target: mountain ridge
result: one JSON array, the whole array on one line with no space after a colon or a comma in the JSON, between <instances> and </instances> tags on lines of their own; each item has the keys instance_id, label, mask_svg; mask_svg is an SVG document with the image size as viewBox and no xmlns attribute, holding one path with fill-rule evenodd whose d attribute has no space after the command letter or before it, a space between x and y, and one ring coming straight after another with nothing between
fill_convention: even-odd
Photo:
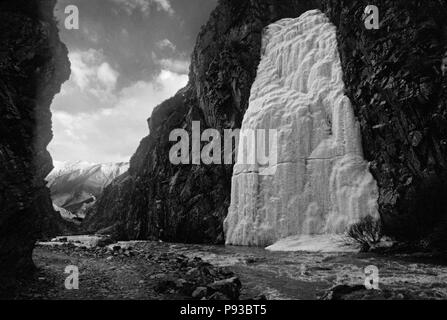
<instances>
[{"instance_id":1,"label":"mountain ridge","mask_svg":"<svg viewBox=\"0 0 447 320\"><path fill-rule=\"evenodd\" d=\"M129 165L127 162L113 163L104 163L96 164L83 161L77 161L73 162L55 162L53 171L46 177L48 189L50 189L54 207L65 210L56 210L66 217L71 213L74 219L82 220L85 218L86 212L96 201L100 196L105 188L117 177L127 172Z\"/></svg>"}]
</instances>

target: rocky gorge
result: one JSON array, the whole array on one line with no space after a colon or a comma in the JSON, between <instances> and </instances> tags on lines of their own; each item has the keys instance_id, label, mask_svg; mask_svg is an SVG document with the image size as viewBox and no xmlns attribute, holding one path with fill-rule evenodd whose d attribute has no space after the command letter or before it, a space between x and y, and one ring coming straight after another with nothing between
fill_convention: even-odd
<instances>
[{"instance_id":1,"label":"rocky gorge","mask_svg":"<svg viewBox=\"0 0 447 320\"><path fill-rule=\"evenodd\" d=\"M168 162L169 150L173 143L167 140L172 129L181 128L191 131L191 121L201 121L202 129L215 128L221 130L241 127L260 59L263 31L266 26L283 18L295 18L311 9L320 9L335 26L346 95L350 99L355 116L359 121L364 155L378 188L378 211L387 234L402 240L421 241L429 245L443 242L437 239L445 220L446 205L442 193L445 188L445 126L446 116L444 103L445 83L441 68L446 47L444 18L446 7L437 1L420 2L384 1L373 2L382 11L379 30L366 30L363 20L364 10L369 3L341 1L221 1L199 35L192 59L189 84L174 97L157 107L149 120L150 135L143 139L131 161L129 173L121 177L108 187L96 207L89 226L91 231L111 226L120 237L132 239L162 239L168 241L204 243L224 243L223 225L230 203L232 166L174 166Z\"/></svg>"},{"instance_id":2,"label":"rocky gorge","mask_svg":"<svg viewBox=\"0 0 447 320\"><path fill-rule=\"evenodd\" d=\"M82 228L87 232L109 234L116 240L160 240L169 242L217 245L225 243L224 221L231 209L233 165L172 165L169 160L169 151L173 144L168 137L172 130L180 128L192 132L192 121L200 121L202 129L212 128L220 130L242 128L257 76L262 74L263 37L268 27L283 19L295 19L317 8L333 27L344 89L340 89L350 102L351 123L358 123L357 155L362 166L362 175L372 177L376 185L376 208L386 235L394 240L409 243L417 250L445 250L447 230L447 201L444 192L447 188L447 110L446 106L447 82L442 65L447 46L447 5L436 0L420 1L389 0L365 1L306 0L265 0L251 1L221 0L200 33L192 56L188 85L174 96L157 107L148 120L150 134L143 139L131 160L129 170L108 185L93 207L88 209ZM69 75L68 51L59 39L53 13L54 0L13 1L2 0L0 4L0 79L1 129L0 158L3 168L0 172L0 289L6 293L16 276L26 274L33 269L32 254L36 240L60 232L61 218L53 209L45 178L52 169L51 158L45 148L51 139L51 101ZM366 30L363 19L365 6L373 4L381 10L378 30ZM294 233L287 230L264 241L240 241L254 236L252 232L229 243L265 245ZM34 261L52 261L54 251L39 247L35 252ZM218 271L215 277L197 285L197 289L225 279ZM315 270L323 270L326 257L312 256L310 265L319 260ZM313 282L326 281L322 288L329 289L331 284L340 283L337 279L323 279L326 274ZM183 257L173 256L171 260L179 259L179 264L192 262ZM109 261L104 255L109 253L105 251L97 253L102 262ZM287 256L281 261L292 265L297 261ZM267 269L274 264L270 259L263 267ZM359 264L348 257L345 264ZM390 262L394 271L402 269ZM329 116L326 120L330 129L332 120ZM70 256L75 248L68 248ZM193 250L199 256L202 250ZM343 259L336 255L330 259ZM213 264L220 260L214 256ZM293 185L288 190L297 190ZM319 203L328 203L326 198ZM169 285L177 282L171 279Z\"/></svg>"},{"instance_id":3,"label":"rocky gorge","mask_svg":"<svg viewBox=\"0 0 447 320\"><path fill-rule=\"evenodd\" d=\"M21 283L15 294L14 299L47 300L101 300L105 299L124 300L185 300L193 302L199 300L250 300L254 303L264 303L268 300L441 300L447 299L446 268L435 255L420 253L403 253L388 255L324 252L269 252L261 248L238 247L206 245L194 245L145 241L87 244L85 237L63 237L51 242L39 243L32 256L39 270ZM67 290L64 286L66 275L64 271L68 264L79 267L79 290ZM365 268L371 265L378 266L380 278L378 290L367 290L364 285L365 279Z\"/></svg>"}]
</instances>

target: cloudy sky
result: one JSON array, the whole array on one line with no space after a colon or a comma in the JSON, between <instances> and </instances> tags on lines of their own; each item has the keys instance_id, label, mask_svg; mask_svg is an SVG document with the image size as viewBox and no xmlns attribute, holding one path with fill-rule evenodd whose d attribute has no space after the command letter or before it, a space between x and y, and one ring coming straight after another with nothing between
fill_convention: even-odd
<instances>
[{"instance_id":1,"label":"cloudy sky","mask_svg":"<svg viewBox=\"0 0 447 320\"><path fill-rule=\"evenodd\" d=\"M70 80L63 85L62 92L55 97L52 105L54 138L48 149L56 161L87 161L92 163L127 161L137 148L141 139L148 134L147 119L157 105L174 94L187 83L190 58L200 27L206 22L211 11L218 4L216 0L59 0L56 9L55 14L59 21L62 41L68 46L72 72ZM66 30L64 26L65 15L64 10L67 5L75 5L79 8L80 18L79 30Z\"/></svg>"}]
</instances>

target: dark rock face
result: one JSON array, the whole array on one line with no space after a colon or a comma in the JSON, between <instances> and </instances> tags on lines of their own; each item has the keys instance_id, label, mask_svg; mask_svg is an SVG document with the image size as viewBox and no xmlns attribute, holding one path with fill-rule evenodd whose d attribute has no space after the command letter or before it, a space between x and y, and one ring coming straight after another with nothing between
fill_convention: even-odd
<instances>
[{"instance_id":1,"label":"dark rock face","mask_svg":"<svg viewBox=\"0 0 447 320\"><path fill-rule=\"evenodd\" d=\"M240 128L244 113L247 108L251 86L255 78L260 58L262 31L270 23L285 17L296 17L308 10L314 8L317 1L307 0L297 0L279 1L269 0L255 1L225 0L220 2L199 35L192 59L189 84L174 97L163 103L155 109L149 121L150 135L143 139L137 151L131 160L129 174L121 177L106 189L95 210L87 219L86 226L91 232L111 226L107 231L115 233L119 238L145 239L160 238L166 241L205 243L223 243L223 223L230 201L232 165L199 166L188 165L174 166L169 162L169 152L174 143L169 141L169 134L173 129L183 128L191 132L191 121L200 121L202 130L213 128L221 130Z\"/></svg>"},{"instance_id":2,"label":"dark rock face","mask_svg":"<svg viewBox=\"0 0 447 320\"><path fill-rule=\"evenodd\" d=\"M447 49L447 4L439 1L392 1L384 0L367 3L347 1L327 1L326 11L338 29L339 46L347 92L353 104L361 125L365 157L372 162L371 171L378 183L380 193L379 209L387 234L406 240L419 240L431 233L436 225L447 218L447 198L445 194L447 187L447 115L446 101L447 78L441 74L442 59ZM381 22L379 30L367 30L361 22L353 23L353 17L361 17L366 4L376 4L380 11Z\"/></svg>"},{"instance_id":3,"label":"dark rock face","mask_svg":"<svg viewBox=\"0 0 447 320\"><path fill-rule=\"evenodd\" d=\"M52 138L50 104L55 94L59 92L61 84L69 77L69 65L66 48L59 40L57 27L53 19L53 10L56 0L17 0L0 2L0 167L0 294L4 293L12 279L19 274L23 274L33 268L31 256L35 241L41 234L41 226L48 230L57 226L57 215L53 211L48 189L45 186L44 178L52 170L52 160L45 148Z\"/></svg>"},{"instance_id":4,"label":"dark rock face","mask_svg":"<svg viewBox=\"0 0 447 320\"><path fill-rule=\"evenodd\" d=\"M240 127L259 62L262 31L269 23L285 17L297 17L309 9L321 8L338 28L339 46L347 91L361 124L365 156L372 163L371 170L378 183L380 191L379 208L387 233L403 239L420 239L431 233L436 225L446 217L447 199L443 194L447 188L447 113L445 103L447 81L441 72L441 61L446 49L446 7L439 1L339 1L332 0L310 1L246 1L222 0L201 32L192 59L189 84L174 97L160 105L149 120L150 135L143 139L131 162L129 174L117 180L107 189L87 224L90 231L111 226L120 237L137 239L158 238L168 241L223 243L222 225L230 200L232 166L174 166L169 163L169 150L174 143L168 141L170 132L178 127L191 131L191 121L200 121L202 130L210 127L222 130ZM364 8L370 4L376 4L380 9L381 24L379 30L366 30L362 19Z\"/></svg>"}]
</instances>

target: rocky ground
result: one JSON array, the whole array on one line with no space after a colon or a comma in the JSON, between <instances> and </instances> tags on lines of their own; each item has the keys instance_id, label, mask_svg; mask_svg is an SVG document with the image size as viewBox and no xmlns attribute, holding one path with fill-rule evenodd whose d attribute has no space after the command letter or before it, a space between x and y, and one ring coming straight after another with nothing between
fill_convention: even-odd
<instances>
[{"instance_id":1,"label":"rocky ground","mask_svg":"<svg viewBox=\"0 0 447 320\"><path fill-rule=\"evenodd\" d=\"M58 243L39 245L34 252L34 259L38 268L38 272L22 283L22 287L16 297L18 299L145 299L158 299L162 300L179 299L198 299L215 300L238 299L240 293L241 283L231 270L224 267L215 267L197 257L189 258L181 254L164 250L158 242L144 243L129 243L113 244L108 246L88 246L67 242L62 244ZM66 290L65 285L65 280L68 275L64 273L66 266L76 266L79 270L79 290Z\"/></svg>"},{"instance_id":2,"label":"rocky ground","mask_svg":"<svg viewBox=\"0 0 447 320\"><path fill-rule=\"evenodd\" d=\"M20 299L158 299L162 300L185 299L315 299L447 299L447 265L427 254L402 254L390 256L371 254L339 253L269 252L263 249L251 248L173 244L154 242L130 242L107 245L103 243L88 245L63 242L39 245L35 250L33 257L39 271L23 284L15 298ZM366 290L364 286L365 276L365 266L375 265L379 271L379 290ZM79 267L79 290L66 290L64 284L67 275L63 272L69 264Z\"/></svg>"}]
</instances>

